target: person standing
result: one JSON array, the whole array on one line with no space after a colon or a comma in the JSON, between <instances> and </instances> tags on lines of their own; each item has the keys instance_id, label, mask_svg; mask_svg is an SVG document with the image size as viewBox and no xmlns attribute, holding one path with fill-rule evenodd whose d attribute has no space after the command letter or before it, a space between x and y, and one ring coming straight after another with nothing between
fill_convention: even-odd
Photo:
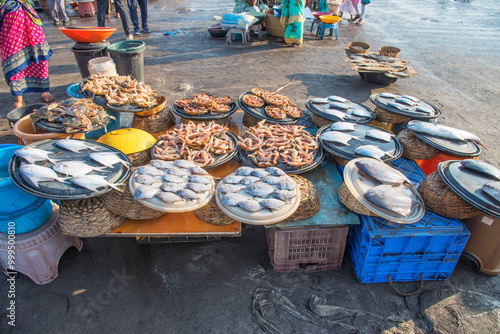
<instances>
[{"instance_id":1,"label":"person standing","mask_svg":"<svg viewBox=\"0 0 500 334\"><path fill-rule=\"evenodd\" d=\"M23 94L27 92L39 92L45 102L51 102L54 98L49 92L48 60L53 53L46 39L43 31L41 27L42 23L36 12L26 0L2 0L0 3L0 50L2 63L2 67L6 81L10 88L12 94L16 100L14 108L24 107Z\"/></svg>"},{"instance_id":2,"label":"person standing","mask_svg":"<svg viewBox=\"0 0 500 334\"><path fill-rule=\"evenodd\" d=\"M288 46L295 47L301 45L303 41L303 29L305 0L282 0L282 15L280 20L281 24L285 27L285 36L284 41Z\"/></svg>"},{"instance_id":3,"label":"person standing","mask_svg":"<svg viewBox=\"0 0 500 334\"><path fill-rule=\"evenodd\" d=\"M124 31L126 36L126 40L132 40L133 36L131 33L127 18L125 11L126 10L124 0L114 0L115 7L120 17ZM105 19L106 13L109 9L109 5L108 0L97 0L97 17L98 27L105 27Z\"/></svg>"},{"instance_id":4,"label":"person standing","mask_svg":"<svg viewBox=\"0 0 500 334\"><path fill-rule=\"evenodd\" d=\"M148 27L147 21L148 17L147 6L147 0L128 0L128 4L130 15L131 20L133 25L134 25L134 29L133 34L136 35L140 35L141 31L139 27L138 14L138 4L140 8L141 16L142 29L145 33L149 33L152 31Z\"/></svg>"},{"instance_id":5,"label":"person standing","mask_svg":"<svg viewBox=\"0 0 500 334\"><path fill-rule=\"evenodd\" d=\"M364 24L364 20L366 13L367 5L371 3L371 0L360 0L355 6L356 12L356 16L351 20L349 21L354 22L359 25L360 25ZM360 13L359 6L359 2L361 3L361 11ZM357 21L357 22L354 21L358 20Z\"/></svg>"},{"instance_id":6,"label":"person standing","mask_svg":"<svg viewBox=\"0 0 500 334\"><path fill-rule=\"evenodd\" d=\"M65 1L63 0L48 0L48 2L49 10L53 19L55 27L56 26L60 26L61 24L61 19L60 21L58 14L58 10L60 15L64 26L69 26L71 23L69 19L64 6L65 6Z\"/></svg>"},{"instance_id":7,"label":"person standing","mask_svg":"<svg viewBox=\"0 0 500 334\"><path fill-rule=\"evenodd\" d=\"M233 13L237 14L247 12L263 12L270 8L265 4L261 4L257 7L257 0L235 0L235 6L233 9Z\"/></svg>"}]
</instances>

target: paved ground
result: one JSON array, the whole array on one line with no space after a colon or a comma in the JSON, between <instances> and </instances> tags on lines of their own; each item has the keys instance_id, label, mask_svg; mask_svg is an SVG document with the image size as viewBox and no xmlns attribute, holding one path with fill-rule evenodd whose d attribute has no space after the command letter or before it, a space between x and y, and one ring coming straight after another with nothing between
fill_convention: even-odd
<instances>
[{"instance_id":1,"label":"paved ground","mask_svg":"<svg viewBox=\"0 0 500 334\"><path fill-rule=\"evenodd\" d=\"M37 286L21 274L16 281L16 328L6 325L8 283L0 281L0 332L39 333L122 332L181 333L263 333L253 309L266 309L268 318L276 320L276 332L291 333L499 333L500 276L492 277L477 273L475 264L464 258L460 260L451 278L444 281L427 281L419 295L403 298L395 294L388 284L360 284L356 280L349 257L345 257L342 267L334 271L311 273L275 273L270 266L263 227L245 226L242 238L200 243L141 245L132 239L85 238L83 251L68 250L59 263L59 278L46 286ZM336 94L373 107L369 101L370 94L385 91L410 94L427 100L442 109L442 123L473 132L482 138L491 151L482 153L481 158L497 166L500 162L498 109L500 88L497 72L500 64L500 10L495 0L473 1L432 0L412 1L378 0L369 5L365 25L357 26L344 21L340 23L340 39L319 39L306 32L302 48L284 48L269 36L245 46L238 43L227 45L223 39L211 38L206 30L215 15L222 15L232 9L232 1L163 0L150 3L152 34L138 37L146 42L145 63L146 82L165 95L170 102L197 92L236 96L254 87L274 90L296 76L295 83L284 92L303 106L309 98ZM351 71L343 59L345 45L354 40L366 41L375 49L383 45L395 45L403 50L401 57L409 61L419 74L386 87L370 84ZM57 100L66 98L65 87L81 79L70 48L73 43L53 27L49 18L42 13L45 32L55 53L50 62L51 90ZM307 310L315 300L313 296L326 297L326 304L336 306L332 316L321 319ZM0 83L0 114L4 118L14 102L3 79ZM0 120L0 143L16 142L5 120ZM112 18L109 25L119 28L110 42L123 41L119 20ZM77 18L78 25L95 26L96 18ZM397 286L404 291L413 291L416 283L402 283ZM41 102L37 94L26 95L27 103ZM178 32L178 36L162 36L166 31Z\"/></svg>"}]
</instances>

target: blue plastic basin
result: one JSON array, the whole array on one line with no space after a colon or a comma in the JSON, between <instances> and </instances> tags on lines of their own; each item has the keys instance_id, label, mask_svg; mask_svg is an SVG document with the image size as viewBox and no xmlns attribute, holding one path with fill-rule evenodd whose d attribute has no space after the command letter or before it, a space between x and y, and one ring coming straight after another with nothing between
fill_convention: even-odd
<instances>
[{"instance_id":1,"label":"blue plastic basin","mask_svg":"<svg viewBox=\"0 0 500 334\"><path fill-rule=\"evenodd\" d=\"M84 98L84 96L80 94L79 93L79 85L80 84L76 83L69 86L68 87L66 91L68 95L69 96L75 98Z\"/></svg>"}]
</instances>

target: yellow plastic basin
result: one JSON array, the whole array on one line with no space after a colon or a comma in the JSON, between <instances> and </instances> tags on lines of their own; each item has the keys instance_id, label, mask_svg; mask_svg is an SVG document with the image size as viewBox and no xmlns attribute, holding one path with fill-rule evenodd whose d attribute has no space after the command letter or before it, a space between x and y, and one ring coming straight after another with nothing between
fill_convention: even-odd
<instances>
[{"instance_id":1,"label":"yellow plastic basin","mask_svg":"<svg viewBox=\"0 0 500 334\"><path fill-rule=\"evenodd\" d=\"M342 18L337 16L329 15L323 15L319 17L321 21L327 24L334 24L339 22Z\"/></svg>"},{"instance_id":2,"label":"yellow plastic basin","mask_svg":"<svg viewBox=\"0 0 500 334\"><path fill-rule=\"evenodd\" d=\"M156 139L152 135L147 132L143 130L130 128L121 129L115 130L104 135L96 141L113 147L121 151L126 154L130 154L140 152L150 148L156 143Z\"/></svg>"}]
</instances>

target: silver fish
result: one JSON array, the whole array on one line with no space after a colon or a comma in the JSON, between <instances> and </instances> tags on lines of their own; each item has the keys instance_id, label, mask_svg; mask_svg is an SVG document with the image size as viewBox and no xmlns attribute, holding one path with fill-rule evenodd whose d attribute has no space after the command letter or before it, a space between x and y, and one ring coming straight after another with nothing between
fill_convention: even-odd
<instances>
[{"instance_id":1,"label":"silver fish","mask_svg":"<svg viewBox=\"0 0 500 334\"><path fill-rule=\"evenodd\" d=\"M161 170L157 168L152 165L147 165L143 166L140 166L136 168L137 173L150 175L153 176L160 176L164 174L165 173Z\"/></svg>"},{"instance_id":2,"label":"silver fish","mask_svg":"<svg viewBox=\"0 0 500 334\"><path fill-rule=\"evenodd\" d=\"M380 95L378 96L385 98L389 98L394 99L398 97L399 96L391 93L383 92L385 93L380 93Z\"/></svg>"},{"instance_id":3,"label":"silver fish","mask_svg":"<svg viewBox=\"0 0 500 334\"><path fill-rule=\"evenodd\" d=\"M224 184L226 183L219 185L218 189L220 192L225 194L228 193L235 193L245 188L245 185L239 184Z\"/></svg>"},{"instance_id":4,"label":"silver fish","mask_svg":"<svg viewBox=\"0 0 500 334\"><path fill-rule=\"evenodd\" d=\"M370 157L381 160L384 156L389 155L378 147L373 145L364 145L356 148L355 151L356 154Z\"/></svg>"},{"instance_id":5,"label":"silver fish","mask_svg":"<svg viewBox=\"0 0 500 334\"><path fill-rule=\"evenodd\" d=\"M296 196L296 194L294 191L286 190L280 190L276 189L271 195L276 198L283 201L288 201Z\"/></svg>"},{"instance_id":6,"label":"silver fish","mask_svg":"<svg viewBox=\"0 0 500 334\"><path fill-rule=\"evenodd\" d=\"M194 174L199 175L209 175L209 173L205 170L204 169L199 167L200 166L197 166L189 168L189 171Z\"/></svg>"},{"instance_id":7,"label":"silver fish","mask_svg":"<svg viewBox=\"0 0 500 334\"><path fill-rule=\"evenodd\" d=\"M187 200L192 200L199 199L201 196L197 193L191 190L187 189L181 189L176 192L176 193L183 198Z\"/></svg>"},{"instance_id":8,"label":"silver fish","mask_svg":"<svg viewBox=\"0 0 500 334\"><path fill-rule=\"evenodd\" d=\"M186 181L184 178L177 176L169 174L164 174L163 176L162 174L162 179L167 182L176 183L186 183Z\"/></svg>"},{"instance_id":9,"label":"silver fish","mask_svg":"<svg viewBox=\"0 0 500 334\"><path fill-rule=\"evenodd\" d=\"M196 167L198 166L194 163L187 160L181 159L173 162L173 164L179 167L187 169L194 167Z\"/></svg>"},{"instance_id":10,"label":"silver fish","mask_svg":"<svg viewBox=\"0 0 500 334\"><path fill-rule=\"evenodd\" d=\"M188 170L180 168L175 168L176 167L172 168L168 168L164 170L168 173L168 174L177 176L182 177L191 175L191 174Z\"/></svg>"},{"instance_id":11,"label":"silver fish","mask_svg":"<svg viewBox=\"0 0 500 334\"><path fill-rule=\"evenodd\" d=\"M242 184L248 185L252 183L256 182L260 180L260 178L252 176L247 176L243 178L242 178L240 182Z\"/></svg>"},{"instance_id":12,"label":"silver fish","mask_svg":"<svg viewBox=\"0 0 500 334\"><path fill-rule=\"evenodd\" d=\"M329 100L326 98L312 98L311 101L312 103L317 104L324 104L329 103Z\"/></svg>"},{"instance_id":13,"label":"silver fish","mask_svg":"<svg viewBox=\"0 0 500 334\"><path fill-rule=\"evenodd\" d=\"M287 174L281 169L277 167L267 167L265 170L271 173L272 175L277 176L282 176Z\"/></svg>"},{"instance_id":14,"label":"silver fish","mask_svg":"<svg viewBox=\"0 0 500 334\"><path fill-rule=\"evenodd\" d=\"M479 137L469 132L462 130L439 124L426 122L413 122L406 127L411 130L417 132L448 139L453 140L460 140L464 141L469 140L473 141L482 146L486 148Z\"/></svg>"},{"instance_id":15,"label":"silver fish","mask_svg":"<svg viewBox=\"0 0 500 334\"><path fill-rule=\"evenodd\" d=\"M20 149L19 149L14 152L15 155L20 157L32 164L38 161L44 161L46 160L52 163L56 163L57 160L52 159L48 157L48 154L52 154L52 152L40 149L28 147L24 147Z\"/></svg>"},{"instance_id":16,"label":"silver fish","mask_svg":"<svg viewBox=\"0 0 500 334\"><path fill-rule=\"evenodd\" d=\"M287 203L281 200L271 198L267 198L260 201L259 202L260 205L265 208L272 209L276 209L281 207Z\"/></svg>"},{"instance_id":17,"label":"silver fish","mask_svg":"<svg viewBox=\"0 0 500 334\"><path fill-rule=\"evenodd\" d=\"M145 185L140 185L135 189L134 194L134 199L150 199L156 196L160 191L157 187L152 187Z\"/></svg>"},{"instance_id":18,"label":"silver fish","mask_svg":"<svg viewBox=\"0 0 500 334\"><path fill-rule=\"evenodd\" d=\"M174 165L170 162L162 160L156 159L154 159L150 161L150 164L159 169L163 169L172 168L173 166Z\"/></svg>"},{"instance_id":19,"label":"silver fish","mask_svg":"<svg viewBox=\"0 0 500 334\"><path fill-rule=\"evenodd\" d=\"M115 152L97 152L95 153L91 153L90 156L91 159L107 167L111 167L116 164L120 163L126 167L132 166L130 165L132 164L120 158L119 154Z\"/></svg>"},{"instance_id":20,"label":"silver fish","mask_svg":"<svg viewBox=\"0 0 500 334\"><path fill-rule=\"evenodd\" d=\"M485 162L480 160L470 159L466 159L461 161L461 166L468 169L490 176L498 180L500 180L500 169L497 168Z\"/></svg>"},{"instance_id":21,"label":"silver fish","mask_svg":"<svg viewBox=\"0 0 500 334\"><path fill-rule=\"evenodd\" d=\"M158 183L161 184L161 181L158 179L150 175L146 174L135 174L134 179L136 182L147 185L158 184Z\"/></svg>"},{"instance_id":22,"label":"silver fish","mask_svg":"<svg viewBox=\"0 0 500 334\"><path fill-rule=\"evenodd\" d=\"M389 142L392 140L393 136L391 133L384 131L376 129L373 129L366 132L366 137L372 138L385 142Z\"/></svg>"},{"instance_id":23,"label":"silver fish","mask_svg":"<svg viewBox=\"0 0 500 334\"><path fill-rule=\"evenodd\" d=\"M197 193L203 193L211 190L211 188L209 185L198 183L188 183L186 186L186 188L193 191Z\"/></svg>"},{"instance_id":24,"label":"silver fish","mask_svg":"<svg viewBox=\"0 0 500 334\"><path fill-rule=\"evenodd\" d=\"M395 99L396 102L404 104L410 106L415 106L416 104L415 102L409 99L401 97L399 97Z\"/></svg>"},{"instance_id":25,"label":"silver fish","mask_svg":"<svg viewBox=\"0 0 500 334\"><path fill-rule=\"evenodd\" d=\"M256 169L250 174L253 176L261 178L265 177L272 174L264 169Z\"/></svg>"},{"instance_id":26,"label":"silver fish","mask_svg":"<svg viewBox=\"0 0 500 334\"><path fill-rule=\"evenodd\" d=\"M354 131L354 127L355 125L354 123L346 122L335 122L330 126L330 130L337 131Z\"/></svg>"},{"instance_id":27,"label":"silver fish","mask_svg":"<svg viewBox=\"0 0 500 334\"><path fill-rule=\"evenodd\" d=\"M408 107L399 103L392 102L388 102L387 105L394 108L404 111L412 111L412 108L408 108Z\"/></svg>"},{"instance_id":28,"label":"silver fish","mask_svg":"<svg viewBox=\"0 0 500 334\"><path fill-rule=\"evenodd\" d=\"M19 169L20 173L26 177L39 189L39 182L46 181L53 181L64 182L64 179L59 177L55 171L50 168L42 166L29 164L22 164Z\"/></svg>"},{"instance_id":29,"label":"silver fish","mask_svg":"<svg viewBox=\"0 0 500 334\"><path fill-rule=\"evenodd\" d=\"M296 188L297 184L293 180L289 179L287 179L280 182L276 185L280 190L287 190L292 191Z\"/></svg>"},{"instance_id":30,"label":"silver fish","mask_svg":"<svg viewBox=\"0 0 500 334\"><path fill-rule=\"evenodd\" d=\"M285 179L285 177L283 176L277 176L269 175L261 179L261 181L271 185L277 184L278 183Z\"/></svg>"},{"instance_id":31,"label":"silver fish","mask_svg":"<svg viewBox=\"0 0 500 334\"><path fill-rule=\"evenodd\" d=\"M266 183L262 182L254 182L243 189L248 193L254 196L263 197L265 197L272 193L275 189L274 187Z\"/></svg>"},{"instance_id":32,"label":"silver fish","mask_svg":"<svg viewBox=\"0 0 500 334\"><path fill-rule=\"evenodd\" d=\"M485 183L482 188L483 191L497 201L500 202L500 181L490 181L486 183Z\"/></svg>"},{"instance_id":33,"label":"silver fish","mask_svg":"<svg viewBox=\"0 0 500 334\"><path fill-rule=\"evenodd\" d=\"M234 193L228 193L230 194L226 194L221 197L220 202L225 205L234 206L238 206L238 203L245 200L249 199L249 197L240 194Z\"/></svg>"},{"instance_id":34,"label":"silver fish","mask_svg":"<svg viewBox=\"0 0 500 334\"><path fill-rule=\"evenodd\" d=\"M332 102L328 105L332 108L344 110L350 109L352 108L351 106L341 102Z\"/></svg>"},{"instance_id":35,"label":"silver fish","mask_svg":"<svg viewBox=\"0 0 500 334\"><path fill-rule=\"evenodd\" d=\"M400 174L395 170L391 167L380 161L371 159L364 159L360 161L356 161L355 164L363 173L375 179L384 184L388 184L396 186L407 182L406 178Z\"/></svg>"},{"instance_id":36,"label":"silver fish","mask_svg":"<svg viewBox=\"0 0 500 334\"><path fill-rule=\"evenodd\" d=\"M371 188L364 194L364 198L365 198L370 202L379 207L396 213L407 217L410 215L412 208L412 199L408 196L394 189L393 189L391 185L380 185Z\"/></svg>"},{"instance_id":37,"label":"silver fish","mask_svg":"<svg viewBox=\"0 0 500 334\"><path fill-rule=\"evenodd\" d=\"M357 109L353 109L351 113L352 115L360 117L371 117L372 115L369 111L363 108L355 108Z\"/></svg>"},{"instance_id":38,"label":"silver fish","mask_svg":"<svg viewBox=\"0 0 500 334\"><path fill-rule=\"evenodd\" d=\"M70 179L71 182L79 186L90 190L96 192L97 188L104 187L108 186L118 191L123 192L122 190L117 187L124 184L110 183L102 176L98 175L84 175L82 176L74 177Z\"/></svg>"},{"instance_id":39,"label":"silver fish","mask_svg":"<svg viewBox=\"0 0 500 334\"><path fill-rule=\"evenodd\" d=\"M412 101L416 103L420 102L420 100L419 99L412 96L406 95L402 95L402 98L404 98Z\"/></svg>"},{"instance_id":40,"label":"silver fish","mask_svg":"<svg viewBox=\"0 0 500 334\"><path fill-rule=\"evenodd\" d=\"M343 121L348 115L345 113L335 109L326 109L325 111L324 109L324 113L329 115L334 116Z\"/></svg>"},{"instance_id":41,"label":"silver fish","mask_svg":"<svg viewBox=\"0 0 500 334\"><path fill-rule=\"evenodd\" d=\"M63 174L74 176L86 175L94 171L102 171L105 167L93 167L89 165L83 161L63 161L55 164L51 167L57 172Z\"/></svg>"},{"instance_id":42,"label":"silver fish","mask_svg":"<svg viewBox=\"0 0 500 334\"><path fill-rule=\"evenodd\" d=\"M348 142L353 139L358 140L360 140L359 137L349 135L345 133L336 131L328 131L330 132L325 132L321 134L320 138L325 141L334 142L345 145L348 145Z\"/></svg>"},{"instance_id":43,"label":"silver fish","mask_svg":"<svg viewBox=\"0 0 500 334\"><path fill-rule=\"evenodd\" d=\"M211 183L211 179L209 177L198 175L189 175L187 178L189 182L203 184L209 184Z\"/></svg>"},{"instance_id":44,"label":"silver fish","mask_svg":"<svg viewBox=\"0 0 500 334\"><path fill-rule=\"evenodd\" d=\"M238 204L238 206L245 210L252 212L256 212L261 210L262 208L262 206L256 200L252 199L245 199L247 200L240 201Z\"/></svg>"},{"instance_id":45,"label":"silver fish","mask_svg":"<svg viewBox=\"0 0 500 334\"><path fill-rule=\"evenodd\" d=\"M70 151L75 153L79 153L80 151L89 150L98 151L98 149L88 145L85 141L79 140L70 139L66 138L67 139L63 139L56 141L56 145Z\"/></svg>"},{"instance_id":46,"label":"silver fish","mask_svg":"<svg viewBox=\"0 0 500 334\"><path fill-rule=\"evenodd\" d=\"M165 202L171 204L171 203L180 202L185 202L185 199L172 192L160 192L156 194L156 197Z\"/></svg>"},{"instance_id":47,"label":"silver fish","mask_svg":"<svg viewBox=\"0 0 500 334\"><path fill-rule=\"evenodd\" d=\"M327 99L331 101L345 103L345 102L349 102L349 100L341 97L339 96L331 95L330 97L329 95Z\"/></svg>"},{"instance_id":48,"label":"silver fish","mask_svg":"<svg viewBox=\"0 0 500 334\"><path fill-rule=\"evenodd\" d=\"M181 189L184 189L187 184L188 183L163 183L160 187L161 190L165 192L176 192Z\"/></svg>"},{"instance_id":49,"label":"silver fish","mask_svg":"<svg viewBox=\"0 0 500 334\"><path fill-rule=\"evenodd\" d=\"M237 175L246 176L250 176L255 169L250 167L243 166L236 169L235 174Z\"/></svg>"},{"instance_id":50,"label":"silver fish","mask_svg":"<svg viewBox=\"0 0 500 334\"><path fill-rule=\"evenodd\" d=\"M231 174L223 179L224 183L234 184L238 184L244 177L239 175Z\"/></svg>"},{"instance_id":51,"label":"silver fish","mask_svg":"<svg viewBox=\"0 0 500 334\"><path fill-rule=\"evenodd\" d=\"M431 115L434 111L434 109L429 107L430 108L428 108L421 106L417 106L415 109L415 111L427 114Z\"/></svg>"}]
</instances>

